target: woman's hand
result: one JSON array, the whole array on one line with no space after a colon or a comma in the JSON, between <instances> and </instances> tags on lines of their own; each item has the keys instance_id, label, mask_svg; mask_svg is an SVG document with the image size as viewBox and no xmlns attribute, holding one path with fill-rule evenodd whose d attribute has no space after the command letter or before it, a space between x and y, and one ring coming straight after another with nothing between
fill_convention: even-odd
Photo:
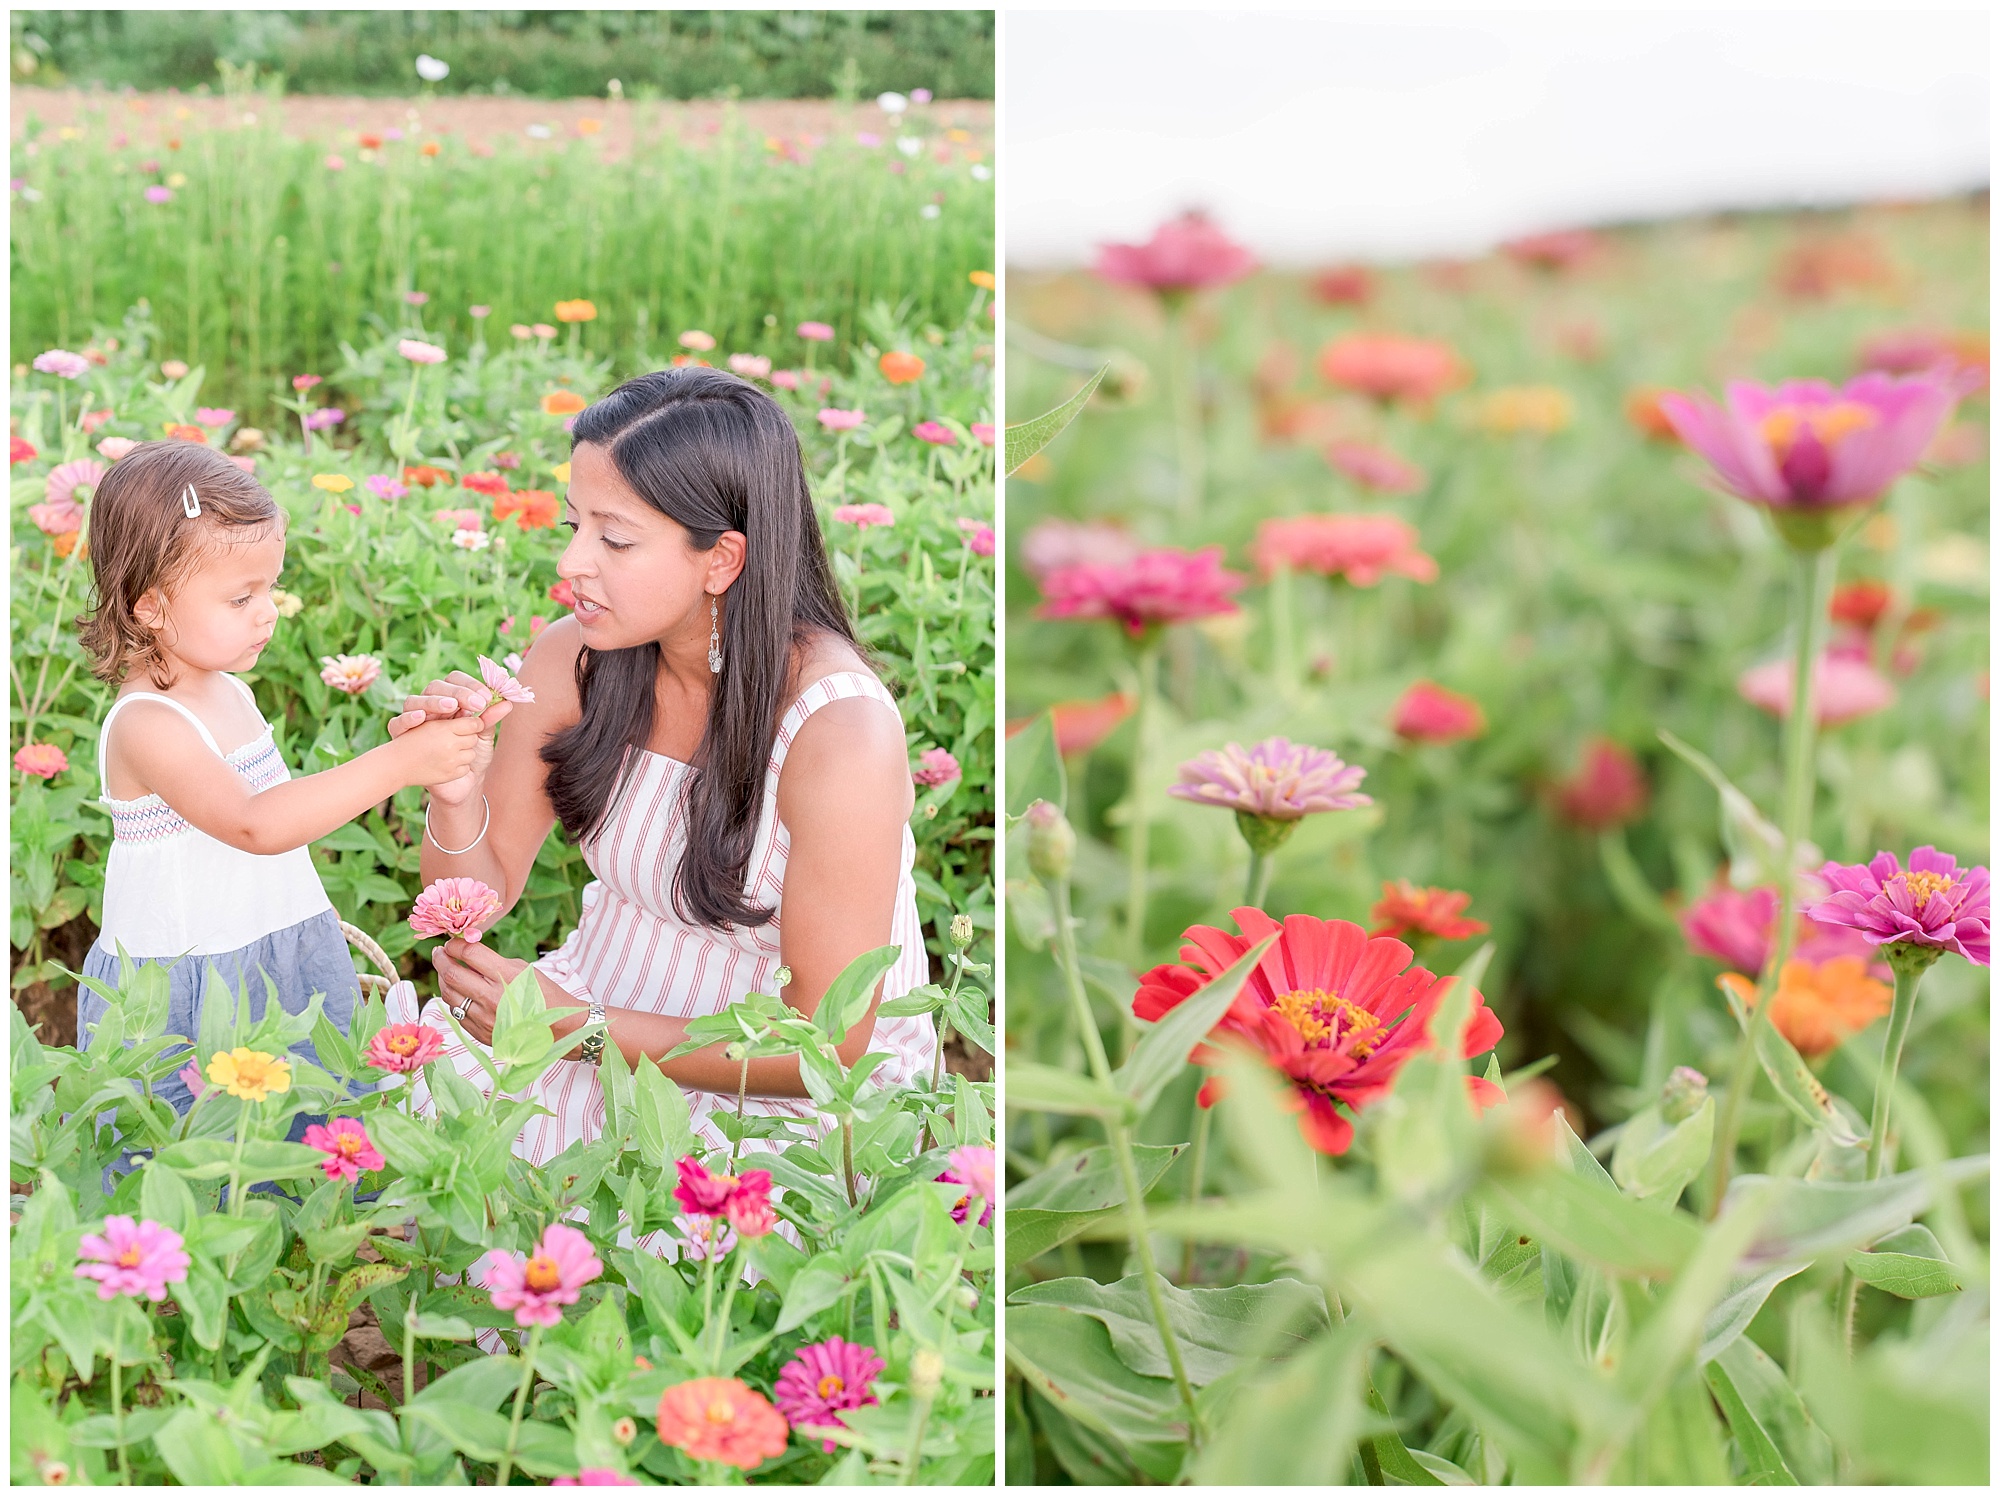
<instances>
[{"instance_id":1,"label":"woman's hand","mask_svg":"<svg viewBox=\"0 0 2000 1496\"><path fill-rule=\"evenodd\" d=\"M529 963L502 957L484 944L454 938L436 947L431 956L440 978L440 993L466 1032L483 1044L491 1045L499 1000L504 989ZM537 973L548 1006L572 1006L567 994L555 988Z\"/></svg>"},{"instance_id":2,"label":"woman's hand","mask_svg":"<svg viewBox=\"0 0 2000 1496\"><path fill-rule=\"evenodd\" d=\"M430 681L423 694L406 697L405 711L389 721L388 732L393 740L427 721L450 719L469 713L482 716L480 739L470 770L458 778L429 788L432 801L449 806L464 804L480 792L494 752L493 727L512 710L512 703L501 700L466 672L454 671L447 678Z\"/></svg>"}]
</instances>

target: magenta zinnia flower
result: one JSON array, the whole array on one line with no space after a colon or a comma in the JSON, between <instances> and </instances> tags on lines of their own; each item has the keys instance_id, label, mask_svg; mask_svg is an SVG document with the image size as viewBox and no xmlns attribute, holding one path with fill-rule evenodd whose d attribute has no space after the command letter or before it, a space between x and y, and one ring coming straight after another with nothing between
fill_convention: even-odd
<instances>
[{"instance_id":1,"label":"magenta zinnia flower","mask_svg":"<svg viewBox=\"0 0 2000 1496\"><path fill-rule=\"evenodd\" d=\"M1204 753L1180 766L1181 779L1167 791L1177 798L1270 819L1295 820L1310 814L1350 809L1371 804L1370 796L1354 792L1367 773L1362 767L1346 765L1335 753L1275 736L1246 751L1235 743Z\"/></svg>"},{"instance_id":2,"label":"magenta zinnia flower","mask_svg":"<svg viewBox=\"0 0 2000 1496\"><path fill-rule=\"evenodd\" d=\"M962 1225L970 1213L974 1200L981 1202L981 1211L976 1225L990 1226L997 1197L994 1150L990 1147L966 1146L952 1151L948 1158L949 1168L937 1177L937 1181L965 1186L965 1193L954 1205L951 1213L953 1221Z\"/></svg>"},{"instance_id":3,"label":"magenta zinnia flower","mask_svg":"<svg viewBox=\"0 0 2000 1496\"><path fill-rule=\"evenodd\" d=\"M433 1027L412 1023L386 1025L372 1037L363 1056L364 1062L374 1068L400 1073L418 1070L444 1053L444 1035Z\"/></svg>"},{"instance_id":4,"label":"magenta zinnia flower","mask_svg":"<svg viewBox=\"0 0 2000 1496\"><path fill-rule=\"evenodd\" d=\"M385 1167L386 1161L373 1144L364 1125L357 1118L333 1117L328 1125L312 1125L307 1128L303 1140L306 1145L324 1151L329 1155L321 1166L328 1179L355 1183L364 1170L371 1171Z\"/></svg>"},{"instance_id":5,"label":"magenta zinnia flower","mask_svg":"<svg viewBox=\"0 0 2000 1496\"><path fill-rule=\"evenodd\" d=\"M957 526L965 537L965 543L974 554L983 557L993 556L997 547L997 537L991 526L979 520L961 517L957 521Z\"/></svg>"},{"instance_id":6,"label":"magenta zinnia flower","mask_svg":"<svg viewBox=\"0 0 2000 1496\"><path fill-rule=\"evenodd\" d=\"M918 766L913 771L913 780L918 786L932 787L953 781L961 777L962 771L958 761L947 749L933 747L920 755Z\"/></svg>"},{"instance_id":7,"label":"magenta zinnia flower","mask_svg":"<svg viewBox=\"0 0 2000 1496\"><path fill-rule=\"evenodd\" d=\"M374 475L365 479L365 486L378 498L384 500L396 500L408 496L409 490L406 485L386 475Z\"/></svg>"},{"instance_id":8,"label":"magenta zinnia flower","mask_svg":"<svg viewBox=\"0 0 2000 1496\"><path fill-rule=\"evenodd\" d=\"M638 1480L617 1470L606 1467L588 1467L580 1470L577 1477L556 1477L550 1482L552 1486L591 1486L602 1485L621 1486L628 1485L635 1486L641 1484Z\"/></svg>"},{"instance_id":9,"label":"magenta zinnia flower","mask_svg":"<svg viewBox=\"0 0 2000 1496\"><path fill-rule=\"evenodd\" d=\"M689 1216L725 1217L741 1236L753 1238L767 1235L775 1226L775 1213L770 1202L771 1176L767 1170L750 1170L739 1176L712 1173L691 1155L675 1161L680 1181L672 1194Z\"/></svg>"},{"instance_id":10,"label":"magenta zinnia flower","mask_svg":"<svg viewBox=\"0 0 2000 1496\"><path fill-rule=\"evenodd\" d=\"M1478 737L1485 731L1486 721L1483 711L1475 700L1421 679L1412 685L1397 702L1392 715L1392 729L1401 736L1417 742L1445 742Z\"/></svg>"},{"instance_id":11,"label":"magenta zinnia flower","mask_svg":"<svg viewBox=\"0 0 2000 1496\"><path fill-rule=\"evenodd\" d=\"M946 426L936 420L928 420L919 423L912 428L912 434L915 438L928 444L943 446L955 446L957 441L955 434Z\"/></svg>"},{"instance_id":12,"label":"magenta zinnia flower","mask_svg":"<svg viewBox=\"0 0 2000 1496\"><path fill-rule=\"evenodd\" d=\"M419 936L461 936L469 942L478 942L484 929L500 916L502 903L500 895L480 880L464 877L439 879L425 888L415 902L408 923Z\"/></svg>"},{"instance_id":13,"label":"magenta zinnia flower","mask_svg":"<svg viewBox=\"0 0 2000 1496\"><path fill-rule=\"evenodd\" d=\"M85 1234L79 1244L79 1254L90 1261L79 1263L75 1270L76 1277L97 1280L100 1301L108 1301L122 1294L158 1302L166 1297L166 1285L186 1280L190 1259L180 1234L159 1223L114 1214L104 1220L102 1234Z\"/></svg>"},{"instance_id":14,"label":"magenta zinnia flower","mask_svg":"<svg viewBox=\"0 0 2000 1496\"><path fill-rule=\"evenodd\" d=\"M1194 212L1160 225L1145 245L1101 244L1096 269L1104 280L1146 287L1162 294L1184 293L1227 284L1241 278L1255 268L1255 257L1249 249L1231 240L1202 213Z\"/></svg>"},{"instance_id":15,"label":"magenta zinnia flower","mask_svg":"<svg viewBox=\"0 0 2000 1496\"><path fill-rule=\"evenodd\" d=\"M491 1292L494 1307L513 1311L518 1327L552 1326L561 1322L561 1306L578 1302L581 1287L601 1275L603 1268L588 1238L580 1230L557 1223L547 1227L534 1251L525 1258L497 1249L486 1254L482 1285Z\"/></svg>"},{"instance_id":16,"label":"magenta zinnia flower","mask_svg":"<svg viewBox=\"0 0 2000 1496\"><path fill-rule=\"evenodd\" d=\"M1043 618L1117 620L1136 639L1152 627L1239 611L1230 596L1245 584L1243 576L1221 569L1222 548L1213 545L1194 553L1167 547L1145 551L1124 563L1087 563L1058 567L1040 578L1046 600L1036 612Z\"/></svg>"},{"instance_id":17,"label":"magenta zinnia flower","mask_svg":"<svg viewBox=\"0 0 2000 1496\"><path fill-rule=\"evenodd\" d=\"M315 410L305 417L303 423L305 430L318 431L328 429L344 421L346 412L341 408L334 405Z\"/></svg>"},{"instance_id":18,"label":"magenta zinnia flower","mask_svg":"<svg viewBox=\"0 0 2000 1496\"><path fill-rule=\"evenodd\" d=\"M779 1374L774 1385L773 1404L795 1428L846 1427L838 1414L848 1409L877 1403L871 1383L885 1369L883 1359L868 1346L848 1343L836 1335L824 1342L803 1346ZM835 1449L834 1441L825 1440L822 1451Z\"/></svg>"},{"instance_id":19,"label":"magenta zinnia flower","mask_svg":"<svg viewBox=\"0 0 2000 1496\"><path fill-rule=\"evenodd\" d=\"M1822 652L1815 663L1812 687L1813 714L1820 727L1835 726L1885 709L1896 700L1893 684L1870 664L1864 654L1831 648ZM1750 703L1782 719L1788 717L1793 704L1795 665L1789 657L1770 661L1745 671L1738 679L1739 694Z\"/></svg>"},{"instance_id":20,"label":"magenta zinnia flower","mask_svg":"<svg viewBox=\"0 0 2000 1496\"><path fill-rule=\"evenodd\" d=\"M212 428L219 428L225 426L235 418L235 411L229 409L200 407L196 412L196 419L199 424Z\"/></svg>"},{"instance_id":21,"label":"magenta zinnia flower","mask_svg":"<svg viewBox=\"0 0 2000 1496\"><path fill-rule=\"evenodd\" d=\"M1990 965L1990 877L1984 865L1960 869L1955 858L1926 845L1913 851L1906 871L1893 853L1879 852L1868 864L1847 866L1828 861L1819 872L1834 892L1805 911L1815 921L1857 929L1872 946L1911 944L1954 951L1975 965Z\"/></svg>"},{"instance_id":22,"label":"magenta zinnia flower","mask_svg":"<svg viewBox=\"0 0 2000 1496\"><path fill-rule=\"evenodd\" d=\"M1768 960L1779 908L1778 890L1766 886L1742 891L1720 881L1682 912L1679 921L1691 949L1736 971L1756 976L1762 972ZM1838 957L1870 956L1870 946L1857 932L1800 916L1792 956L1818 965Z\"/></svg>"},{"instance_id":23,"label":"magenta zinnia flower","mask_svg":"<svg viewBox=\"0 0 2000 1496\"><path fill-rule=\"evenodd\" d=\"M1822 380L1793 380L1771 388L1747 381L1731 382L1722 406L1705 396L1671 392L1661 395L1659 407L1682 441L1710 463L1722 488L1747 501L1780 508L1831 508L1873 502L1916 463L1951 412L1959 391L1932 373L1901 379L1869 372L1836 389Z\"/></svg>"}]
</instances>

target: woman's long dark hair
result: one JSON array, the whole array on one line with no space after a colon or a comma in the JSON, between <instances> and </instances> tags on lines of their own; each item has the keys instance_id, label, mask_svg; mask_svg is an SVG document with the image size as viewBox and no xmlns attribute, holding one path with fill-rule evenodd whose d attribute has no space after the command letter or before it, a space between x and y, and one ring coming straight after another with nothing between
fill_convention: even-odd
<instances>
[{"instance_id":1,"label":"woman's long dark hair","mask_svg":"<svg viewBox=\"0 0 2000 1496\"><path fill-rule=\"evenodd\" d=\"M689 367L649 373L625 382L575 418L572 440L606 448L624 481L645 501L686 528L696 549L710 550L726 530L747 537L745 567L726 593L722 621L722 669L716 680L688 791L686 847L672 890L679 916L711 927L763 925L776 911L745 901L744 882L760 815L768 761L793 672L795 647L819 632L856 640L833 579L794 428L779 404L743 380L718 370ZM600 826L653 724L660 646L650 643L612 651L580 650L574 671L582 712L577 724L551 736L541 750L550 800L571 840L580 843Z\"/></svg>"}]
</instances>

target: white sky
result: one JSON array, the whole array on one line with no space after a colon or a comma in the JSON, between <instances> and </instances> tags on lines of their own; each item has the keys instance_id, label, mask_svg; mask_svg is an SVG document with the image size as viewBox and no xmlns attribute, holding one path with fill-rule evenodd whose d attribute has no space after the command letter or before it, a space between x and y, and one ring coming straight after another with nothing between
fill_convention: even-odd
<instances>
[{"instance_id":1,"label":"white sky","mask_svg":"<svg viewBox=\"0 0 2000 1496\"><path fill-rule=\"evenodd\" d=\"M1183 11L1056 12L1008 8L1004 34L1005 232L1009 262L1030 267L1086 263L1102 240L1142 240L1163 217L1199 205L1273 264L1475 253L1518 233L1703 210L1925 196L1986 185L1990 166L1990 23L1986 11L1551 12Z\"/></svg>"}]
</instances>

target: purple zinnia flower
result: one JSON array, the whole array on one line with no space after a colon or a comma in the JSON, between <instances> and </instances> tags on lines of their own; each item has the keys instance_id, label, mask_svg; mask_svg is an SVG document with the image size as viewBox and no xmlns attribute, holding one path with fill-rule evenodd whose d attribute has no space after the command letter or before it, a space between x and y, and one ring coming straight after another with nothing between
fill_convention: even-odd
<instances>
[{"instance_id":1,"label":"purple zinnia flower","mask_svg":"<svg viewBox=\"0 0 2000 1496\"><path fill-rule=\"evenodd\" d=\"M1371 798L1356 791L1367 770L1346 764L1332 752L1274 736L1246 751L1233 742L1221 750L1206 752L1181 766L1181 780L1168 790L1175 797L1267 819L1296 820L1309 814L1350 809L1371 804Z\"/></svg>"},{"instance_id":2,"label":"purple zinnia flower","mask_svg":"<svg viewBox=\"0 0 2000 1496\"><path fill-rule=\"evenodd\" d=\"M307 430L317 431L327 429L342 422L345 417L345 410L339 407L325 407L313 411L304 418L304 425Z\"/></svg>"},{"instance_id":3,"label":"purple zinnia flower","mask_svg":"<svg viewBox=\"0 0 2000 1496\"><path fill-rule=\"evenodd\" d=\"M148 202L157 205L162 205L170 201L174 195L172 190L162 185L152 185L145 189L143 195Z\"/></svg>"},{"instance_id":4,"label":"purple zinnia flower","mask_svg":"<svg viewBox=\"0 0 2000 1496\"><path fill-rule=\"evenodd\" d=\"M918 765L913 771L913 779L918 786L932 787L953 781L961 777L961 767L953 754L942 748L934 747L926 750L920 757Z\"/></svg>"},{"instance_id":5,"label":"purple zinnia flower","mask_svg":"<svg viewBox=\"0 0 2000 1496\"><path fill-rule=\"evenodd\" d=\"M1722 406L1705 396L1670 392L1660 396L1659 408L1684 443L1711 464L1722 487L1744 500L1777 508L1833 508L1873 502L1918 462L1962 393L1956 384L1931 373L1903 379L1872 372L1852 380L1839 390L1822 380L1793 380L1769 388L1746 380L1730 383Z\"/></svg>"},{"instance_id":6,"label":"purple zinnia flower","mask_svg":"<svg viewBox=\"0 0 2000 1496\"><path fill-rule=\"evenodd\" d=\"M826 1341L801 1347L794 1358L780 1371L774 1386L773 1403L793 1426L806 1429L845 1426L839 1414L848 1409L877 1404L871 1383L884 1369L883 1359L869 1346L847 1343L836 1335ZM836 1445L825 1439L822 1450L830 1452Z\"/></svg>"},{"instance_id":7,"label":"purple zinnia flower","mask_svg":"<svg viewBox=\"0 0 2000 1496\"><path fill-rule=\"evenodd\" d=\"M1904 870L1894 853L1880 852L1866 865L1824 864L1819 875L1834 891L1805 911L1816 922L1858 929L1872 946L1911 944L1954 951L1975 965L1990 965L1990 876L1983 865L1960 870L1955 858L1924 845L1911 853L1909 870Z\"/></svg>"},{"instance_id":8,"label":"purple zinnia flower","mask_svg":"<svg viewBox=\"0 0 2000 1496\"><path fill-rule=\"evenodd\" d=\"M405 484L385 475L376 475L366 478L365 485L378 499L395 500L407 496L409 490Z\"/></svg>"}]
</instances>

